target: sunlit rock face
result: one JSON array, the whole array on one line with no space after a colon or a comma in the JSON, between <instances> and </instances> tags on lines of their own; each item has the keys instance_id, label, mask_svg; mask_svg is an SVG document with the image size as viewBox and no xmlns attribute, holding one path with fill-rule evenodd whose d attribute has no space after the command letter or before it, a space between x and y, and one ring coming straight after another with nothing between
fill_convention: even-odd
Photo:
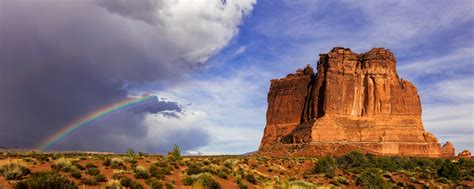
<instances>
[{"instance_id":1,"label":"sunlit rock face","mask_svg":"<svg viewBox=\"0 0 474 189\"><path fill-rule=\"evenodd\" d=\"M356 150L377 155L425 156L436 157L441 156L441 148L436 137L424 130L421 117L421 107L420 98L414 85L398 76L396 69L396 59L390 50L382 48L375 48L365 53L359 54L352 52L349 48L336 47L326 54L321 54L317 63L317 74L309 64L304 69L300 69L284 78L272 80L268 97L267 122L258 154L275 156L286 155L318 156L323 155L341 155Z\"/></svg>"}]
</instances>

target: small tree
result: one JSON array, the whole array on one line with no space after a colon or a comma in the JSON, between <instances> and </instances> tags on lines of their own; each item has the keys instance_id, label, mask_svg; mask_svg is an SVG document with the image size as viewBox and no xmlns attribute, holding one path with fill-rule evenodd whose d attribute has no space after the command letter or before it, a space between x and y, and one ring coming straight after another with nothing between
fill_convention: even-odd
<instances>
[{"instance_id":1,"label":"small tree","mask_svg":"<svg viewBox=\"0 0 474 189\"><path fill-rule=\"evenodd\" d=\"M384 188L385 181L378 171L374 169L367 169L359 176L356 179L356 185L361 186L362 186L365 188L373 189L380 188L380 189Z\"/></svg>"},{"instance_id":2,"label":"small tree","mask_svg":"<svg viewBox=\"0 0 474 189\"><path fill-rule=\"evenodd\" d=\"M173 149L169 154L169 158L174 161L177 160L178 160L182 159L181 154L180 148L179 146L175 144Z\"/></svg>"},{"instance_id":3,"label":"small tree","mask_svg":"<svg viewBox=\"0 0 474 189\"><path fill-rule=\"evenodd\" d=\"M133 149L134 148L128 148L126 154L126 155L130 156L134 156L135 154L135 153Z\"/></svg>"},{"instance_id":4,"label":"small tree","mask_svg":"<svg viewBox=\"0 0 474 189\"><path fill-rule=\"evenodd\" d=\"M439 167L437 170L438 176L443 177L450 180L456 181L460 179L461 175L460 168L449 160L447 158Z\"/></svg>"},{"instance_id":5,"label":"small tree","mask_svg":"<svg viewBox=\"0 0 474 189\"><path fill-rule=\"evenodd\" d=\"M316 173L324 173L327 177L331 178L334 177L336 169L336 162L334 159L334 158L327 156L320 158L317 163L313 170Z\"/></svg>"}]
</instances>

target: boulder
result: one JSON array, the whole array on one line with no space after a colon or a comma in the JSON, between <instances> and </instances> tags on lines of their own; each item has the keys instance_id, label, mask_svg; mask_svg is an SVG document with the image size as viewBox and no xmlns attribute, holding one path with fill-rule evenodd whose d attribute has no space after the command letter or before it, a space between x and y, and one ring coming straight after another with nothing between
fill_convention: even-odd
<instances>
[{"instance_id":1,"label":"boulder","mask_svg":"<svg viewBox=\"0 0 474 189\"><path fill-rule=\"evenodd\" d=\"M471 157L471 152L468 151L468 150L464 150L458 154L458 157L462 158L466 158L470 159Z\"/></svg>"}]
</instances>

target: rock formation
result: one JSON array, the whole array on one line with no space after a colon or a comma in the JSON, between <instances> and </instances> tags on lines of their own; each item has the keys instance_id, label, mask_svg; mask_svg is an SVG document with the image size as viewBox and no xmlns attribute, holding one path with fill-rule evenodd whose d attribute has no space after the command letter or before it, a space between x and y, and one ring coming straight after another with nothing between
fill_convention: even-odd
<instances>
[{"instance_id":1,"label":"rock formation","mask_svg":"<svg viewBox=\"0 0 474 189\"><path fill-rule=\"evenodd\" d=\"M358 54L346 48L336 47L327 54L321 54L317 63L317 74L309 64L303 69L299 69L293 74L289 74L284 78L272 80L268 97L267 122L258 154L275 156L284 155L300 155L307 156L330 155L341 155L353 150L380 155L424 156L437 157L441 155L441 148L436 137L424 131L421 116L421 105L419 96L414 85L398 76L396 69L396 60L391 50L380 48L375 48L366 53Z\"/></svg>"},{"instance_id":2,"label":"rock formation","mask_svg":"<svg viewBox=\"0 0 474 189\"><path fill-rule=\"evenodd\" d=\"M466 158L470 159L471 157L471 152L468 151L468 150L464 150L458 154L458 157L462 158Z\"/></svg>"},{"instance_id":3,"label":"rock formation","mask_svg":"<svg viewBox=\"0 0 474 189\"><path fill-rule=\"evenodd\" d=\"M444 157L454 157L455 155L455 149L451 142L447 141L441 148L441 156Z\"/></svg>"}]
</instances>

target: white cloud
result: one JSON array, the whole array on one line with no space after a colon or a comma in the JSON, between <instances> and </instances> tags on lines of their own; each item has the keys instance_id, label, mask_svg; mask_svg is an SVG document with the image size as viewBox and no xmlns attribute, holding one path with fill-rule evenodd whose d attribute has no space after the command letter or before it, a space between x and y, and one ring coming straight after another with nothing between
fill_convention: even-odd
<instances>
[{"instance_id":1,"label":"white cloud","mask_svg":"<svg viewBox=\"0 0 474 189\"><path fill-rule=\"evenodd\" d=\"M175 45L185 50L184 55L186 59L196 62L205 62L209 56L214 54L227 45L234 35L238 33L238 27L242 21L242 17L250 13L256 0L227 1L224 5L221 0L201 1L183 1L164 1L163 8L158 11L156 15L166 30L164 33L167 39Z\"/></svg>"},{"instance_id":2,"label":"white cloud","mask_svg":"<svg viewBox=\"0 0 474 189\"><path fill-rule=\"evenodd\" d=\"M209 78L201 79L191 78L184 84L175 86L165 91L157 92L157 95L189 105L185 107L188 116L196 113L202 116L190 123L185 123L191 125L196 125L207 130L210 135L210 141L208 145L194 150L206 154L240 154L255 150L258 148L265 124L265 113L266 109L265 96L268 86L269 76L263 71L259 71L254 68L231 70L227 76L213 76Z\"/></svg>"},{"instance_id":3,"label":"white cloud","mask_svg":"<svg viewBox=\"0 0 474 189\"><path fill-rule=\"evenodd\" d=\"M402 65L398 67L398 71L403 74L405 78L411 79L415 79L419 77L425 76L429 74L440 73L447 75L457 74L454 72L461 70L459 69L468 68L474 66L473 57L474 47L468 47L470 48L464 47L466 48L460 48L446 54L427 58L422 58L413 60ZM472 87L472 81L471 84Z\"/></svg>"}]
</instances>

